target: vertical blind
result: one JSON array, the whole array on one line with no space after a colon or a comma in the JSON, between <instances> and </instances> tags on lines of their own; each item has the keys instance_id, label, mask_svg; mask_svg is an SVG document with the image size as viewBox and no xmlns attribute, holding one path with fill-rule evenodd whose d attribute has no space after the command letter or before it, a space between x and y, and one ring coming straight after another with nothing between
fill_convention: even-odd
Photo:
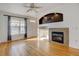
<instances>
[{"instance_id":1,"label":"vertical blind","mask_svg":"<svg viewBox=\"0 0 79 59\"><path fill-rule=\"evenodd\" d=\"M11 34L12 35L14 35L25 34L25 22L24 18L11 17L10 22Z\"/></svg>"}]
</instances>

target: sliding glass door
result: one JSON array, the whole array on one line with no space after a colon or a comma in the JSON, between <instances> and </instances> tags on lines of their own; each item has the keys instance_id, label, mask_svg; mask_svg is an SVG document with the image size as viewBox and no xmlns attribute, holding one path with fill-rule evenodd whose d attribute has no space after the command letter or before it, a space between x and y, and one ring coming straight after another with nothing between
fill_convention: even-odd
<instances>
[{"instance_id":1,"label":"sliding glass door","mask_svg":"<svg viewBox=\"0 0 79 59\"><path fill-rule=\"evenodd\" d=\"M24 39L26 34L27 34L26 31L27 33L26 28L27 30L26 25L26 19L24 18L14 17L10 17L9 22L9 33L10 31L9 36L11 37L11 41L12 40Z\"/></svg>"},{"instance_id":2,"label":"sliding glass door","mask_svg":"<svg viewBox=\"0 0 79 59\"><path fill-rule=\"evenodd\" d=\"M21 18L19 18L11 17L10 24L11 31L11 35L16 35L25 34L25 20Z\"/></svg>"}]
</instances>

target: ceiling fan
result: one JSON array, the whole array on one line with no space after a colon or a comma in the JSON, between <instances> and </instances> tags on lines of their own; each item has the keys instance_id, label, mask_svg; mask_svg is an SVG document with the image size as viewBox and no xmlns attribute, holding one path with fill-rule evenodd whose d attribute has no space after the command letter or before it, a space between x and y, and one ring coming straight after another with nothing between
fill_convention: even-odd
<instances>
[{"instance_id":1,"label":"ceiling fan","mask_svg":"<svg viewBox=\"0 0 79 59\"><path fill-rule=\"evenodd\" d=\"M25 5L24 6L24 7L29 8L26 12L28 12L33 11L38 12L37 9L42 8L36 5L34 4L36 3L30 3L29 6Z\"/></svg>"}]
</instances>

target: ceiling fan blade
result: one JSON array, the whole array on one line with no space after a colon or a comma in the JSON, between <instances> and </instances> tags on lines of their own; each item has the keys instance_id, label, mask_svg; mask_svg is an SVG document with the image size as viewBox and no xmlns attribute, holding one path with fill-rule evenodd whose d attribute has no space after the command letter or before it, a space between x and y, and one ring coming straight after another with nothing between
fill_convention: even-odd
<instances>
[{"instance_id":1,"label":"ceiling fan blade","mask_svg":"<svg viewBox=\"0 0 79 59\"><path fill-rule=\"evenodd\" d=\"M40 7L34 6L36 7L33 8L42 8Z\"/></svg>"},{"instance_id":2,"label":"ceiling fan blade","mask_svg":"<svg viewBox=\"0 0 79 59\"><path fill-rule=\"evenodd\" d=\"M33 3L30 3L29 7L28 5L24 5L24 7L29 8L42 8L38 6Z\"/></svg>"},{"instance_id":3,"label":"ceiling fan blade","mask_svg":"<svg viewBox=\"0 0 79 59\"><path fill-rule=\"evenodd\" d=\"M26 8L30 8L30 6L23 6Z\"/></svg>"},{"instance_id":4,"label":"ceiling fan blade","mask_svg":"<svg viewBox=\"0 0 79 59\"><path fill-rule=\"evenodd\" d=\"M38 11L35 9L34 10L37 14Z\"/></svg>"},{"instance_id":5,"label":"ceiling fan blade","mask_svg":"<svg viewBox=\"0 0 79 59\"><path fill-rule=\"evenodd\" d=\"M31 11L33 9L28 9L27 12Z\"/></svg>"}]
</instances>

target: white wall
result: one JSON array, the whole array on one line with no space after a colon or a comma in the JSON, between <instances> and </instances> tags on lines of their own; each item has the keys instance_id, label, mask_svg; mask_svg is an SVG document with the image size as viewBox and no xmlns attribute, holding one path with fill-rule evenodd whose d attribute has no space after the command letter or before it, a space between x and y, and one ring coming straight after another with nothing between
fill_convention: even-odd
<instances>
[{"instance_id":1,"label":"white wall","mask_svg":"<svg viewBox=\"0 0 79 59\"><path fill-rule=\"evenodd\" d=\"M7 26L8 20L7 22L7 17L5 17L2 15L0 15L0 44L2 42L6 42L7 40L7 28L8 30Z\"/></svg>"},{"instance_id":2,"label":"white wall","mask_svg":"<svg viewBox=\"0 0 79 59\"><path fill-rule=\"evenodd\" d=\"M7 40L8 36L8 20L7 16L3 16L3 14L1 14L0 17L0 43L3 42L9 41ZM24 37L24 35L14 35L13 37L12 35L12 40L17 40L25 38Z\"/></svg>"},{"instance_id":3,"label":"white wall","mask_svg":"<svg viewBox=\"0 0 79 59\"><path fill-rule=\"evenodd\" d=\"M15 16L24 17L28 18L26 17L30 15L25 15L27 14L26 11L28 8L25 8L22 3L16 4L18 3L9 3L11 4L7 3L0 3L0 42L6 42L7 40L7 34L8 36L7 30L7 26L8 26L7 22L8 22L7 18L3 16L3 15L7 14ZM30 23L28 23L28 34L31 38L31 36L36 36L37 31L35 30L37 29L35 25L34 27L34 24ZM21 35L18 36L18 35L14 36L11 38L14 40L16 40L16 36L19 40L20 37L20 39L24 37ZM27 20L28 20L28 19L27 18ZM32 25L33 25L33 26L32 27ZM32 29L31 30L31 28L32 28ZM30 33L30 31L31 31L31 32Z\"/></svg>"},{"instance_id":4,"label":"white wall","mask_svg":"<svg viewBox=\"0 0 79 59\"><path fill-rule=\"evenodd\" d=\"M49 29L45 28L39 28L39 34L40 32L39 37L39 39L42 40L48 40L49 42Z\"/></svg>"},{"instance_id":5,"label":"white wall","mask_svg":"<svg viewBox=\"0 0 79 59\"><path fill-rule=\"evenodd\" d=\"M28 38L32 37L37 36L37 24L35 20L30 19L28 20L27 21L27 38Z\"/></svg>"},{"instance_id":6,"label":"white wall","mask_svg":"<svg viewBox=\"0 0 79 59\"><path fill-rule=\"evenodd\" d=\"M0 42L6 42L7 41L8 31L7 33L8 29L8 21L7 16L2 16L5 14L1 13L0 18ZM27 37L29 38L30 37L37 36L37 24L35 20L35 23L29 21L31 20L27 19ZM16 40L23 39L25 37L22 35L14 35L13 37L12 35L12 40Z\"/></svg>"},{"instance_id":7,"label":"white wall","mask_svg":"<svg viewBox=\"0 0 79 59\"><path fill-rule=\"evenodd\" d=\"M64 18L63 16L64 19L63 20L65 21L57 23L53 23L41 25L39 26L44 26L50 28L67 28L65 27L69 28L69 46L74 48L78 48L79 50L79 19L78 21L79 17L79 4L54 4L50 5L52 6L49 10L49 12L47 8L47 11L44 12L44 14L39 13L42 15L52 12L52 13L55 12L63 13ZM46 13L45 14L45 12L46 12Z\"/></svg>"}]
</instances>

